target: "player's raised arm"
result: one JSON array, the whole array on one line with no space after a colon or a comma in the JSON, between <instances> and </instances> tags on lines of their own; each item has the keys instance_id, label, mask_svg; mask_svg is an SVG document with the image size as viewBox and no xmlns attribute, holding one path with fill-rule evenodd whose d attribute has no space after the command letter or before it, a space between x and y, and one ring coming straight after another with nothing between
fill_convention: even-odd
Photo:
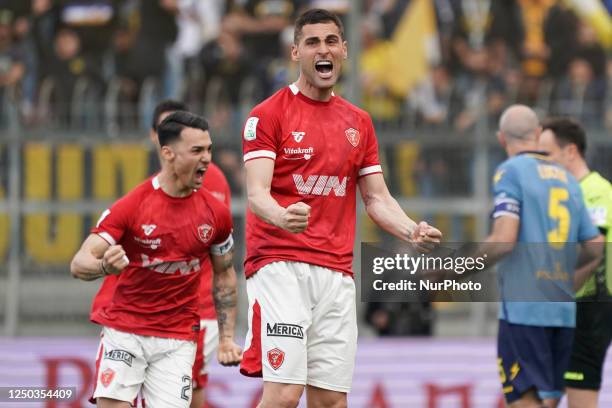
<instances>
[{"instance_id":1,"label":"player's raised arm","mask_svg":"<svg viewBox=\"0 0 612 408\"><path fill-rule=\"evenodd\" d=\"M217 315L219 335L218 357L219 361L222 365L235 365L239 364L242 358L242 353L241 349L234 341L237 301L237 281L236 274L233 264L233 255L234 251L233 246L230 250L221 254L211 249L211 258L213 269L213 297Z\"/></svg>"},{"instance_id":2,"label":"player's raised arm","mask_svg":"<svg viewBox=\"0 0 612 408\"><path fill-rule=\"evenodd\" d=\"M282 207L270 194L272 180L274 168L274 161L263 158L250 160L245 163L248 199L250 209L260 218L266 222L293 233L299 233L304 231L308 225L308 220L310 213L310 206L302 202L298 202L290 205L286 208Z\"/></svg>"},{"instance_id":3,"label":"player's raised arm","mask_svg":"<svg viewBox=\"0 0 612 408\"><path fill-rule=\"evenodd\" d=\"M73 277L87 281L91 281L109 274L118 274L127 266L129 262L123 249L120 245L111 245L97 234L90 234L84 242L79 250L72 259L70 269Z\"/></svg>"},{"instance_id":4,"label":"player's raised arm","mask_svg":"<svg viewBox=\"0 0 612 408\"><path fill-rule=\"evenodd\" d=\"M423 252L428 252L436 245L440 243L442 236L441 232L435 228L430 226L423 222L417 225L413 220L409 218L389 192L381 172L363 177L359 178L359 188L369 217L379 226L391 234L405 241L414 242L419 250Z\"/></svg>"}]
</instances>

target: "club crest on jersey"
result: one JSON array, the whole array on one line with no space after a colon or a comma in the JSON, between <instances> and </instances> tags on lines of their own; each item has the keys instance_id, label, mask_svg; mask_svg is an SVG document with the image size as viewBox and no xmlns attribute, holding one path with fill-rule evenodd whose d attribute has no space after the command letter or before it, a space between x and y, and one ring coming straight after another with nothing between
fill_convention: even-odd
<instances>
[{"instance_id":1,"label":"club crest on jersey","mask_svg":"<svg viewBox=\"0 0 612 408\"><path fill-rule=\"evenodd\" d=\"M345 130L345 134L349 142L353 147L357 147L359 143L360 139L360 135L359 131L352 128L350 128Z\"/></svg>"},{"instance_id":2,"label":"club crest on jersey","mask_svg":"<svg viewBox=\"0 0 612 408\"><path fill-rule=\"evenodd\" d=\"M297 143L300 143L303 139L305 135L305 132L301 132L295 131L291 133L294 139Z\"/></svg>"},{"instance_id":3,"label":"club crest on jersey","mask_svg":"<svg viewBox=\"0 0 612 408\"><path fill-rule=\"evenodd\" d=\"M203 224L199 226L197 230L199 239L204 243L206 243L211 239L214 228L211 226L207 224Z\"/></svg>"},{"instance_id":4,"label":"club crest on jersey","mask_svg":"<svg viewBox=\"0 0 612 408\"><path fill-rule=\"evenodd\" d=\"M113 380L115 376L115 371L109 368L107 368L107 369L100 373L100 381L104 387L108 387Z\"/></svg>"},{"instance_id":5,"label":"club crest on jersey","mask_svg":"<svg viewBox=\"0 0 612 408\"><path fill-rule=\"evenodd\" d=\"M144 224L140 226L143 230L146 236L147 236L151 235L154 230L155 230L157 226L153 224Z\"/></svg>"},{"instance_id":6,"label":"club crest on jersey","mask_svg":"<svg viewBox=\"0 0 612 408\"><path fill-rule=\"evenodd\" d=\"M284 359L285 353L281 350L277 348L268 351L267 354L268 360L271 366L274 370L276 370L281 367L284 361Z\"/></svg>"}]
</instances>

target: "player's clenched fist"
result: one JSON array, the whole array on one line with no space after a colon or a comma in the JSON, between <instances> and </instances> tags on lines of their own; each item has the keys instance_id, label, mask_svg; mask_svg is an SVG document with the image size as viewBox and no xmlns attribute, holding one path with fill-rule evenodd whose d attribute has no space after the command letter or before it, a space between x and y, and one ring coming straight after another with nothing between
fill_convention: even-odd
<instances>
[{"instance_id":1,"label":"player's clenched fist","mask_svg":"<svg viewBox=\"0 0 612 408\"><path fill-rule=\"evenodd\" d=\"M117 275L130 263L123 248L121 245L111 245L105 252L103 256L102 261L101 267L104 274L108 274Z\"/></svg>"},{"instance_id":2,"label":"player's clenched fist","mask_svg":"<svg viewBox=\"0 0 612 408\"><path fill-rule=\"evenodd\" d=\"M311 207L303 202L298 202L287 206L281 216L279 226L288 231L294 233L301 233L308 227L308 220L310 215Z\"/></svg>"},{"instance_id":3,"label":"player's clenched fist","mask_svg":"<svg viewBox=\"0 0 612 408\"><path fill-rule=\"evenodd\" d=\"M217 353L219 363L224 366L233 366L237 365L241 362L242 358L242 350L233 340L229 338L225 338L220 340Z\"/></svg>"}]
</instances>

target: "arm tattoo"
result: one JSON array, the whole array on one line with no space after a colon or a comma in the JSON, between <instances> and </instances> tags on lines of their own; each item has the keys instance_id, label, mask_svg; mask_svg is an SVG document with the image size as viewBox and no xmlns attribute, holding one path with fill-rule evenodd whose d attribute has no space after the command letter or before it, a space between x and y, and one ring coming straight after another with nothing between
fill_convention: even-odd
<instances>
[{"instance_id":1,"label":"arm tattoo","mask_svg":"<svg viewBox=\"0 0 612 408\"><path fill-rule=\"evenodd\" d=\"M219 286L215 285L213 289L213 295L219 328L220 337L223 337L224 331L228 318L228 310L235 309L237 304L236 297L236 291L234 288L230 288L223 286Z\"/></svg>"},{"instance_id":2,"label":"arm tattoo","mask_svg":"<svg viewBox=\"0 0 612 408\"><path fill-rule=\"evenodd\" d=\"M223 257L223 262L222 266L225 270L233 266L233 260L234 248L232 247L229 252L226 253Z\"/></svg>"},{"instance_id":3,"label":"arm tattoo","mask_svg":"<svg viewBox=\"0 0 612 408\"><path fill-rule=\"evenodd\" d=\"M234 314L237 303L237 293L235 283L233 284L228 283L226 279L228 270L233 270L233 256L234 250L233 248L222 257L220 268L223 272L219 273L215 273L213 284L213 297L215 305L219 330L220 339L224 337L225 328L229 318L230 311Z\"/></svg>"}]
</instances>

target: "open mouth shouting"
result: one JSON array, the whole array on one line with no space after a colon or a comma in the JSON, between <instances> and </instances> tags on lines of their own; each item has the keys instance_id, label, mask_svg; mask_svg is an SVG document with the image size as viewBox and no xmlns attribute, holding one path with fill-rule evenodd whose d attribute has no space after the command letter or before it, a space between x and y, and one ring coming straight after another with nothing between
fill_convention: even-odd
<instances>
[{"instance_id":1,"label":"open mouth shouting","mask_svg":"<svg viewBox=\"0 0 612 408\"><path fill-rule=\"evenodd\" d=\"M201 166L196 169L195 178L196 183L201 184L202 184L207 167L205 166Z\"/></svg>"},{"instance_id":2,"label":"open mouth shouting","mask_svg":"<svg viewBox=\"0 0 612 408\"><path fill-rule=\"evenodd\" d=\"M330 60L321 60L316 62L315 63L315 69L321 79L328 79L332 78L333 74L333 62Z\"/></svg>"}]
</instances>

